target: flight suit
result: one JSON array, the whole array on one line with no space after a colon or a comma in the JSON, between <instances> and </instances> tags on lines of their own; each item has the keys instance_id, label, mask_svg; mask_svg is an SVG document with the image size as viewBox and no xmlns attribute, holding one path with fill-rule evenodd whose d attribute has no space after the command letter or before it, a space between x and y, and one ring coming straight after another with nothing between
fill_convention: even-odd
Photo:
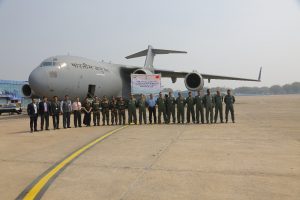
<instances>
[{"instance_id":1,"label":"flight suit","mask_svg":"<svg viewBox=\"0 0 300 200\"><path fill-rule=\"evenodd\" d=\"M194 98L192 97L188 97L186 98L187 110L187 123L190 123L190 115L192 115L192 120L194 124L195 122L195 118L194 103Z\"/></svg>"},{"instance_id":2,"label":"flight suit","mask_svg":"<svg viewBox=\"0 0 300 200\"><path fill-rule=\"evenodd\" d=\"M137 103L135 99L129 99L127 104L128 106L127 105L128 109L128 124L131 124L133 122L136 124L137 124L136 107ZM133 117L133 120L132 119Z\"/></svg>"},{"instance_id":3,"label":"flight suit","mask_svg":"<svg viewBox=\"0 0 300 200\"><path fill-rule=\"evenodd\" d=\"M225 109L225 118L227 123L228 121L228 114L230 110L232 122L235 122L234 109L233 105L235 102L235 97L232 95L226 95L224 99L224 102L226 106Z\"/></svg>"},{"instance_id":4,"label":"flight suit","mask_svg":"<svg viewBox=\"0 0 300 200\"><path fill-rule=\"evenodd\" d=\"M194 99L194 100L196 107L196 119L197 123L200 123L200 118L198 118L201 117L201 122L203 125L204 121L204 113L203 104L203 100L201 96L199 95L197 95ZM199 112L200 112L200 116L199 116Z\"/></svg>"},{"instance_id":5,"label":"flight suit","mask_svg":"<svg viewBox=\"0 0 300 200\"><path fill-rule=\"evenodd\" d=\"M223 122L223 108L222 104L223 100L223 96L219 95L215 95L214 98L215 111L214 120L215 124L217 122L218 114L220 115L220 120L222 124Z\"/></svg>"},{"instance_id":6,"label":"flight suit","mask_svg":"<svg viewBox=\"0 0 300 200\"><path fill-rule=\"evenodd\" d=\"M110 101L111 117L111 122L113 126L113 124L117 125L118 123L118 113L117 104L117 100L112 100Z\"/></svg>"},{"instance_id":7,"label":"flight suit","mask_svg":"<svg viewBox=\"0 0 300 200\"><path fill-rule=\"evenodd\" d=\"M156 103L158 106L158 124L161 124L161 115L163 115L164 122L168 121L167 120L166 115L166 109L165 100L163 98L159 97L156 101Z\"/></svg>"},{"instance_id":8,"label":"flight suit","mask_svg":"<svg viewBox=\"0 0 300 200\"><path fill-rule=\"evenodd\" d=\"M144 120L144 124L147 124L146 113L146 100L141 98L141 100L140 98L138 102L139 112L139 124L142 124L143 119Z\"/></svg>"},{"instance_id":9,"label":"flight suit","mask_svg":"<svg viewBox=\"0 0 300 200\"><path fill-rule=\"evenodd\" d=\"M176 122L175 109L176 100L175 97L169 96L166 100L167 113L168 123L170 123L171 118L171 114L172 116L173 123L175 123Z\"/></svg>"},{"instance_id":10,"label":"flight suit","mask_svg":"<svg viewBox=\"0 0 300 200\"><path fill-rule=\"evenodd\" d=\"M95 127L96 125L99 126L100 124L100 105L101 107L100 103L101 104L99 100L94 100L92 104L93 116L93 122Z\"/></svg>"},{"instance_id":11,"label":"flight suit","mask_svg":"<svg viewBox=\"0 0 300 200\"><path fill-rule=\"evenodd\" d=\"M126 119L125 114L126 104L124 100L119 100L117 103L118 112L119 118L119 125L123 124L124 125L125 125L125 121Z\"/></svg>"},{"instance_id":12,"label":"flight suit","mask_svg":"<svg viewBox=\"0 0 300 200\"><path fill-rule=\"evenodd\" d=\"M212 95L208 95L206 94L203 98L204 107L205 107L206 121L207 123L211 122L209 123L213 123L213 111L214 103Z\"/></svg>"},{"instance_id":13,"label":"flight suit","mask_svg":"<svg viewBox=\"0 0 300 200\"><path fill-rule=\"evenodd\" d=\"M177 117L178 123L184 123L185 121L184 112L185 102L186 104L184 97L177 97L176 101L177 107Z\"/></svg>"},{"instance_id":14,"label":"flight suit","mask_svg":"<svg viewBox=\"0 0 300 200\"><path fill-rule=\"evenodd\" d=\"M103 125L105 125L105 120L108 126L109 124L109 103L108 99L104 98L101 102L102 113L102 117Z\"/></svg>"}]
</instances>

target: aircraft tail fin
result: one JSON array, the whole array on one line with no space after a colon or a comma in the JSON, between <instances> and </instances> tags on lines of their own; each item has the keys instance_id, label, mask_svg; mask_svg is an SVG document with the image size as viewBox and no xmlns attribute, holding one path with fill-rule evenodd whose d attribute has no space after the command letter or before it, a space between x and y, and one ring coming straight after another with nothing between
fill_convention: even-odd
<instances>
[{"instance_id":1,"label":"aircraft tail fin","mask_svg":"<svg viewBox=\"0 0 300 200\"><path fill-rule=\"evenodd\" d=\"M156 54L162 54L179 53L188 53L185 51L167 50L161 49L155 49L150 45L147 47L149 48L144 50L128 56L124 58L129 59L139 57L146 56L145 65L144 63L144 68L153 69L153 65L154 57Z\"/></svg>"}]
</instances>

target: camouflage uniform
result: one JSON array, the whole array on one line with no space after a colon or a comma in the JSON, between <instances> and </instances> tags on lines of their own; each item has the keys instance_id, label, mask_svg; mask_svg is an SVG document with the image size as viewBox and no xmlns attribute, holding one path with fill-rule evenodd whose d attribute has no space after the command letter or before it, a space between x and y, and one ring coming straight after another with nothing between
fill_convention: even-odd
<instances>
[{"instance_id":1,"label":"camouflage uniform","mask_svg":"<svg viewBox=\"0 0 300 200\"><path fill-rule=\"evenodd\" d=\"M102 113L102 117L103 125L105 125L105 120L108 126L109 124L109 102L107 98L103 98L101 102Z\"/></svg>"},{"instance_id":2,"label":"camouflage uniform","mask_svg":"<svg viewBox=\"0 0 300 200\"><path fill-rule=\"evenodd\" d=\"M118 123L118 116L117 101L114 99L113 98L110 102L111 116L111 123L112 125L115 124L117 125Z\"/></svg>"},{"instance_id":3,"label":"camouflage uniform","mask_svg":"<svg viewBox=\"0 0 300 200\"><path fill-rule=\"evenodd\" d=\"M184 97L180 96L182 97L177 97L176 101L177 107L177 118L179 124L180 122L183 123L185 122L184 112L185 102L186 104Z\"/></svg>"},{"instance_id":4,"label":"camouflage uniform","mask_svg":"<svg viewBox=\"0 0 300 200\"><path fill-rule=\"evenodd\" d=\"M217 122L218 114L220 115L220 120L222 124L223 122L223 108L222 104L223 100L223 96L219 95L215 95L214 97L215 111L214 120L215 124Z\"/></svg>"},{"instance_id":5,"label":"camouflage uniform","mask_svg":"<svg viewBox=\"0 0 300 200\"><path fill-rule=\"evenodd\" d=\"M210 95L206 94L203 98L203 101L206 112L205 111L206 117L206 122L208 123L210 123L208 122L213 123L213 110L214 104L212 95ZM210 118L210 122L209 120Z\"/></svg>"},{"instance_id":6,"label":"camouflage uniform","mask_svg":"<svg viewBox=\"0 0 300 200\"><path fill-rule=\"evenodd\" d=\"M168 123L170 123L171 117L172 114L172 118L174 124L176 122L175 109L176 100L175 97L171 96L169 96L166 100L167 111Z\"/></svg>"},{"instance_id":7,"label":"camouflage uniform","mask_svg":"<svg viewBox=\"0 0 300 200\"><path fill-rule=\"evenodd\" d=\"M124 126L125 124L125 119L126 121L125 116L126 102L122 99L123 100L119 100L117 103L118 112L119 118L119 125L123 124Z\"/></svg>"},{"instance_id":8,"label":"camouflage uniform","mask_svg":"<svg viewBox=\"0 0 300 200\"><path fill-rule=\"evenodd\" d=\"M128 106L127 105L128 109L128 124L131 124L133 122L136 124L137 124L136 107L137 103L135 99L129 99L127 104ZM132 119L133 117L133 120Z\"/></svg>"},{"instance_id":9,"label":"camouflage uniform","mask_svg":"<svg viewBox=\"0 0 300 200\"><path fill-rule=\"evenodd\" d=\"M93 120L94 126L98 125L99 127L100 123L100 100L94 100L92 104L93 116Z\"/></svg>"},{"instance_id":10,"label":"camouflage uniform","mask_svg":"<svg viewBox=\"0 0 300 200\"><path fill-rule=\"evenodd\" d=\"M161 97L160 97L156 100L156 104L158 105L158 124L161 124L161 114L163 114L164 122L168 121L166 119L166 109L165 100Z\"/></svg>"},{"instance_id":11,"label":"camouflage uniform","mask_svg":"<svg viewBox=\"0 0 300 200\"><path fill-rule=\"evenodd\" d=\"M187 110L187 123L190 123L190 115L192 115L192 122L195 123L195 118L194 103L194 98L189 96L189 97L186 98Z\"/></svg>"},{"instance_id":12,"label":"camouflage uniform","mask_svg":"<svg viewBox=\"0 0 300 200\"><path fill-rule=\"evenodd\" d=\"M194 99L194 100L196 107L196 119L197 123L200 123L199 113L200 111L201 122L203 125L204 121L204 113L203 104L203 100L201 96L199 95L197 95Z\"/></svg>"},{"instance_id":13,"label":"camouflage uniform","mask_svg":"<svg viewBox=\"0 0 300 200\"><path fill-rule=\"evenodd\" d=\"M235 122L234 109L233 105L235 102L235 97L232 95L226 95L224 99L224 102L226 106L225 109L225 114L226 122L228 122L228 113L230 110L231 116L231 118L233 122Z\"/></svg>"}]
</instances>

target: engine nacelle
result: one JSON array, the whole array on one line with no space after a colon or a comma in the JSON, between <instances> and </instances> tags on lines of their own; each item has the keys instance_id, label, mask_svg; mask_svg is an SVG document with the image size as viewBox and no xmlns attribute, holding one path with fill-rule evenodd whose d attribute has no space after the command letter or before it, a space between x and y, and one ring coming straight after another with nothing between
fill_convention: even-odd
<instances>
[{"instance_id":1,"label":"engine nacelle","mask_svg":"<svg viewBox=\"0 0 300 200\"><path fill-rule=\"evenodd\" d=\"M134 71L133 74L154 74L150 71L145 69L138 69Z\"/></svg>"},{"instance_id":2,"label":"engine nacelle","mask_svg":"<svg viewBox=\"0 0 300 200\"><path fill-rule=\"evenodd\" d=\"M184 80L186 88L189 90L194 91L202 90L204 85L204 81L201 75L202 74L200 74L196 72L192 72L192 73L187 74Z\"/></svg>"},{"instance_id":3,"label":"engine nacelle","mask_svg":"<svg viewBox=\"0 0 300 200\"><path fill-rule=\"evenodd\" d=\"M30 85L28 84L24 84L22 87L22 92L25 97L30 97L32 95L32 91Z\"/></svg>"}]
</instances>

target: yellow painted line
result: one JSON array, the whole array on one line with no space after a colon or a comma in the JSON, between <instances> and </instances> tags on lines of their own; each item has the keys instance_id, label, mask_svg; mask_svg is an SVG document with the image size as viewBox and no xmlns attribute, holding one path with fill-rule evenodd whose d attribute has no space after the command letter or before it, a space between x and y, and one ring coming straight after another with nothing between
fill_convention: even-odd
<instances>
[{"instance_id":1,"label":"yellow painted line","mask_svg":"<svg viewBox=\"0 0 300 200\"><path fill-rule=\"evenodd\" d=\"M56 167L55 167L49 172L40 179L28 192L24 197L23 199L26 200L34 200L41 190L42 190L52 177L56 175L60 170L79 156L85 151L104 139L118 131L128 126L122 126L121 128L115 129L100 137L94 140L86 145L82 147L76 151L59 163L58 163Z\"/></svg>"}]
</instances>

